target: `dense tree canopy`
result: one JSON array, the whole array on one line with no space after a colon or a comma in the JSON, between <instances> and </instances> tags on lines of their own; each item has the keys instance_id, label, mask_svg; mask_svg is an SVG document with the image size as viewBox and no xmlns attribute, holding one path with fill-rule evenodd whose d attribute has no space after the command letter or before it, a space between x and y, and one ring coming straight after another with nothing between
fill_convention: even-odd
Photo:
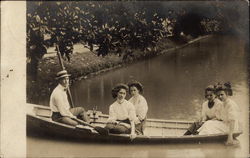
<instances>
[{"instance_id":1,"label":"dense tree canopy","mask_svg":"<svg viewBox=\"0 0 250 158\"><path fill-rule=\"evenodd\" d=\"M195 3L165 2L129 1L73 1L51 2L47 1L43 2L35 2L29 1L27 4L27 57L30 59L28 65L28 73L36 76L36 71L38 62L46 52L46 48L55 44L68 45L69 41L76 43L82 43L92 50L94 45L98 46L97 54L104 56L111 52L121 54L123 48L136 49L140 49L144 51L150 48L151 50L155 47L157 42L163 38L172 37L176 39L181 39L182 34L194 37L210 33L234 32L238 22L243 22L237 18L240 13L239 5L237 5L232 8L226 6L224 2L218 3L211 2ZM237 20L237 23L231 21L231 19Z\"/></svg>"}]
</instances>

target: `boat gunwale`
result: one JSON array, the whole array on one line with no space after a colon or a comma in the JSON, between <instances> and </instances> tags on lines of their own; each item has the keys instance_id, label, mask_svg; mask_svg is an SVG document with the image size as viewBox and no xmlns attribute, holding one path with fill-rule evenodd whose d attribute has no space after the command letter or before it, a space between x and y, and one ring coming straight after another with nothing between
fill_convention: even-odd
<instances>
[{"instance_id":1,"label":"boat gunwale","mask_svg":"<svg viewBox=\"0 0 250 158\"><path fill-rule=\"evenodd\" d=\"M189 121L177 120L170 120L158 119L150 118L152 119L147 119L147 122L152 122L167 123L173 123L186 124L190 124L194 122L195 121L187 120ZM36 107L34 108L39 108L47 110L50 110L51 111L50 107L41 105L31 104L27 103L31 106L33 106L33 108ZM101 111L97 111L100 112L99 117L109 118L108 117L108 115L107 114L103 114ZM93 110L88 110L87 113L93 113Z\"/></svg>"}]
</instances>

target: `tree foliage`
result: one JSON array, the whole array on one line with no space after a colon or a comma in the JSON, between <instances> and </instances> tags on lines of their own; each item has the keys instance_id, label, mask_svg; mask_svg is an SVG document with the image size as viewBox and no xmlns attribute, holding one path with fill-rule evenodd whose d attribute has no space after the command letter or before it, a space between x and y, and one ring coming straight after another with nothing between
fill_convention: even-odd
<instances>
[{"instance_id":1,"label":"tree foliage","mask_svg":"<svg viewBox=\"0 0 250 158\"><path fill-rule=\"evenodd\" d=\"M128 2L112 2L96 1L92 2L90 1L80 2L74 1L72 2L29 2L27 10L27 57L31 58L30 66L33 68L31 73L36 74L37 63L46 52L46 48L55 44L67 45L66 40L70 40L75 43L80 42L88 46L91 51L95 44L98 48L96 54L104 56L111 52L121 54L121 49L125 47L132 49L138 48L143 51L150 47L155 47L157 41L170 34L171 29L168 29L170 23L168 19L160 17L156 7L154 12L150 11L150 8L147 8L139 2L130 3ZM67 56L68 53L65 51ZM66 49L61 49L62 51Z\"/></svg>"},{"instance_id":2,"label":"tree foliage","mask_svg":"<svg viewBox=\"0 0 250 158\"><path fill-rule=\"evenodd\" d=\"M50 1L35 2L29 1L27 4L27 57L30 59L28 65L28 72L36 76L36 71L38 62L46 52L46 48L55 44L59 44L61 53L65 53L66 57L70 60L69 54L72 53L72 43L82 43L92 51L94 46L99 47L96 51L98 55L104 56L111 52L121 55L123 48L147 50L152 50L156 47L156 43L160 40L167 37L172 36L176 38L180 38L182 33L196 37L203 34L214 33L220 32L229 28L224 24L230 24L229 16L226 14L231 10L227 7L211 2L211 6L203 5L194 5L190 3L183 5L175 4L172 8L166 3L161 2L127 1L74 1L48 2ZM132 51L125 51L130 55ZM69 49L66 49L68 45Z\"/></svg>"}]
</instances>

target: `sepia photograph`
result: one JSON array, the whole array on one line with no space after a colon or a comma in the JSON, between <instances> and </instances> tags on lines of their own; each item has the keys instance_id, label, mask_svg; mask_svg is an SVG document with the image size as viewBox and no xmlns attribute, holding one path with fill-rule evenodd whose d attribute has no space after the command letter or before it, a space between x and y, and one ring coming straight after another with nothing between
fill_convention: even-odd
<instances>
[{"instance_id":1,"label":"sepia photograph","mask_svg":"<svg viewBox=\"0 0 250 158\"><path fill-rule=\"evenodd\" d=\"M249 54L249 1L233 1L122 1L45 1L5 2L1 3L1 73L1 146L0 157L134 157L195 157L208 158L219 157L228 158L249 157ZM18 29L19 33L11 30ZM12 152L12 148L17 150Z\"/></svg>"}]
</instances>

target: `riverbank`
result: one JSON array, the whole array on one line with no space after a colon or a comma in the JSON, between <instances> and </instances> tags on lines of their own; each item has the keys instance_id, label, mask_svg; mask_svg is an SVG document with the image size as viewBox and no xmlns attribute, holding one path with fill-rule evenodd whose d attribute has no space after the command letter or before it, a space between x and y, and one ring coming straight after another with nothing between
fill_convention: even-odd
<instances>
[{"instance_id":1,"label":"riverbank","mask_svg":"<svg viewBox=\"0 0 250 158\"><path fill-rule=\"evenodd\" d=\"M163 54L182 48L188 45L209 36L204 36L191 40L184 44L180 45L168 39L163 40L158 43L156 49L152 50L148 49L147 51L133 50L131 54L125 58L123 55L117 55L113 54L102 57L98 56L94 53L89 51L79 50L73 53L71 57L71 62L64 61L64 66L65 64L66 69L71 75L72 82L79 80L88 78L104 72L112 70L137 61ZM48 97L53 89L56 85L56 83L54 79L56 72L60 71L61 69L58 59L58 57L54 55L46 56L39 63L37 79L36 81L32 81L27 75L27 102L32 103L36 103L37 99L43 97Z\"/></svg>"}]
</instances>

